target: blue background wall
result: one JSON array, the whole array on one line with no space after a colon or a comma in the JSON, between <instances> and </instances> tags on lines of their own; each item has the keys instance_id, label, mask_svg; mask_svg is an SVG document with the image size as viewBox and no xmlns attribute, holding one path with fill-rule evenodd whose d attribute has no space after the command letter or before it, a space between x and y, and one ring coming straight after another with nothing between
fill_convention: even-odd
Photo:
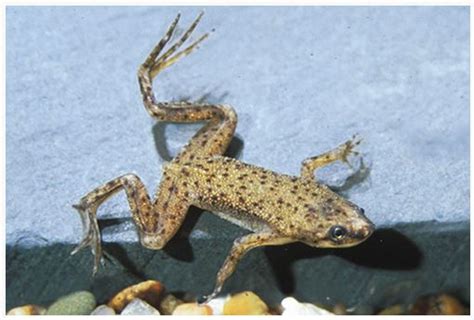
<instances>
[{"instance_id":1,"label":"blue background wall","mask_svg":"<svg viewBox=\"0 0 474 320\"><path fill-rule=\"evenodd\" d=\"M465 7L209 7L194 37L214 29L199 50L162 74L154 83L157 95L160 100L200 99L233 105L239 114L237 135L243 145L238 159L284 173L298 175L301 160L332 148L358 132L365 138L362 148L371 167L370 176L344 194L365 209L367 214L377 225L434 220L448 222L469 220L469 9ZM7 144L7 242L25 245L60 242L77 243L82 234L79 216L71 207L84 194L100 184L127 172L137 172L152 194L160 179L163 160L158 154L153 136L154 122L143 109L135 71L179 10L183 14L181 32L203 8L93 7L8 7L7 11L6 86ZM162 129L169 152L174 155L200 125L170 125ZM104 204L99 213L103 217L130 217L124 195L120 195ZM104 234L105 241L136 241L137 237L130 221ZM347 169L337 166L324 172L324 181L336 184ZM190 236L203 236L204 231L195 230Z\"/></svg>"}]
</instances>

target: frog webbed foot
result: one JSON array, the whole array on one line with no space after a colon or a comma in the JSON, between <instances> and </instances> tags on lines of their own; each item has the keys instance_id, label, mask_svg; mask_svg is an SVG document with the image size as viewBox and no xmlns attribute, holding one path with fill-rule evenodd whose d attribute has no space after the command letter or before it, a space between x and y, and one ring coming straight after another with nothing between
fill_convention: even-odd
<instances>
[{"instance_id":1,"label":"frog webbed foot","mask_svg":"<svg viewBox=\"0 0 474 320\"><path fill-rule=\"evenodd\" d=\"M195 20L178 40L165 52L159 55L175 33L180 16L179 13L173 22L172 22L163 38L156 45L140 68L138 73L147 72L152 79L159 73L196 49L201 42L208 37L207 33L200 37L184 49L178 52L177 51L186 41L190 36L198 24L203 15L202 11Z\"/></svg>"},{"instance_id":2,"label":"frog webbed foot","mask_svg":"<svg viewBox=\"0 0 474 320\"><path fill-rule=\"evenodd\" d=\"M73 255L85 247L90 246L94 259L93 276L97 273L100 263L104 264L104 260L102 254L101 241L101 237L97 219L95 210L92 209L85 205L81 204L73 205L73 207L79 212L81 219L83 227L84 234L81 243L70 253Z\"/></svg>"},{"instance_id":3,"label":"frog webbed foot","mask_svg":"<svg viewBox=\"0 0 474 320\"><path fill-rule=\"evenodd\" d=\"M352 165L349 161L349 157L354 156L359 156L360 152L356 150L357 146L362 142L362 137L357 134L353 135L352 139L349 140L340 146L340 160L352 169L354 169Z\"/></svg>"},{"instance_id":4,"label":"frog webbed foot","mask_svg":"<svg viewBox=\"0 0 474 320\"><path fill-rule=\"evenodd\" d=\"M360 145L362 138L356 134L349 140L335 148L324 153L320 155L315 156L305 159L302 163L300 176L304 179L316 182L315 173L317 170L332 163L339 160L346 165L355 172L355 169L349 160L350 156L361 156L360 152L356 150L358 145ZM362 156L358 159L362 162Z\"/></svg>"}]
</instances>

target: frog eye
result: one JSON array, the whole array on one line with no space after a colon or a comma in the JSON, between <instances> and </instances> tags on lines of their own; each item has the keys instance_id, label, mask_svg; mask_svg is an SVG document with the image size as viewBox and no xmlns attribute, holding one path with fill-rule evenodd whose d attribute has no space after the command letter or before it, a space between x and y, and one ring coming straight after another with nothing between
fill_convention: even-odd
<instances>
[{"instance_id":1,"label":"frog eye","mask_svg":"<svg viewBox=\"0 0 474 320\"><path fill-rule=\"evenodd\" d=\"M347 230L344 227L336 225L336 226L331 227L330 231L330 235L333 240L338 241L342 240L345 236L347 234Z\"/></svg>"}]
</instances>

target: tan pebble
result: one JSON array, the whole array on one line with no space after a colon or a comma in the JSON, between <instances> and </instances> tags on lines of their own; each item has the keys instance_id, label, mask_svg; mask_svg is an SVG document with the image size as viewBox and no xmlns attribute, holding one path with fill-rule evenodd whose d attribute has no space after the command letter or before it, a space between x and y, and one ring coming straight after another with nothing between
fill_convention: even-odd
<instances>
[{"instance_id":1,"label":"tan pebble","mask_svg":"<svg viewBox=\"0 0 474 320\"><path fill-rule=\"evenodd\" d=\"M333 313L337 315L343 315L347 314L347 308L342 303L338 303L334 305L333 309Z\"/></svg>"},{"instance_id":2,"label":"tan pebble","mask_svg":"<svg viewBox=\"0 0 474 320\"><path fill-rule=\"evenodd\" d=\"M357 305L346 309L346 310L349 315L371 315L375 314L375 312L374 307L364 304L359 304Z\"/></svg>"},{"instance_id":3,"label":"tan pebble","mask_svg":"<svg viewBox=\"0 0 474 320\"><path fill-rule=\"evenodd\" d=\"M161 301L159 307L161 314L166 315L171 315L175 309L178 305L183 304L183 300L177 299L174 295L170 294L167 294Z\"/></svg>"},{"instance_id":4,"label":"tan pebble","mask_svg":"<svg viewBox=\"0 0 474 320\"><path fill-rule=\"evenodd\" d=\"M379 315L400 315L404 313L404 309L402 305L398 304L396 305L395 305L388 307L377 313Z\"/></svg>"},{"instance_id":5,"label":"tan pebble","mask_svg":"<svg viewBox=\"0 0 474 320\"><path fill-rule=\"evenodd\" d=\"M460 302L455 298L449 295L445 294L440 294L440 295L424 297L418 299L415 303L411 310L412 314L436 315L462 315L467 313L466 310Z\"/></svg>"},{"instance_id":6,"label":"tan pebble","mask_svg":"<svg viewBox=\"0 0 474 320\"><path fill-rule=\"evenodd\" d=\"M277 306L275 307L269 307L269 309L268 314L271 315L281 315L283 312L283 308L281 306Z\"/></svg>"},{"instance_id":7,"label":"tan pebble","mask_svg":"<svg viewBox=\"0 0 474 320\"><path fill-rule=\"evenodd\" d=\"M435 312L430 314L454 315L461 315L467 313L464 311L466 311L464 307L457 299L452 296L446 294L442 294L436 298L434 305Z\"/></svg>"},{"instance_id":8,"label":"tan pebble","mask_svg":"<svg viewBox=\"0 0 474 320\"><path fill-rule=\"evenodd\" d=\"M183 303L176 307L173 312L172 315L212 315L212 308L207 305L199 305L196 303Z\"/></svg>"},{"instance_id":9,"label":"tan pebble","mask_svg":"<svg viewBox=\"0 0 474 320\"><path fill-rule=\"evenodd\" d=\"M223 314L226 315L264 315L269 314L269 310L267 305L254 293L250 291L247 291L234 295L229 298L224 305Z\"/></svg>"},{"instance_id":10,"label":"tan pebble","mask_svg":"<svg viewBox=\"0 0 474 320\"><path fill-rule=\"evenodd\" d=\"M43 315L46 313L46 309L43 307L36 305L26 305L18 307L12 309L8 311L7 315Z\"/></svg>"},{"instance_id":11,"label":"tan pebble","mask_svg":"<svg viewBox=\"0 0 474 320\"><path fill-rule=\"evenodd\" d=\"M119 314L127 304L135 298L139 298L145 301L155 308L159 308L160 295L164 290L164 286L158 281L152 280L148 280L124 289L118 293L109 301L107 305L112 308Z\"/></svg>"}]
</instances>

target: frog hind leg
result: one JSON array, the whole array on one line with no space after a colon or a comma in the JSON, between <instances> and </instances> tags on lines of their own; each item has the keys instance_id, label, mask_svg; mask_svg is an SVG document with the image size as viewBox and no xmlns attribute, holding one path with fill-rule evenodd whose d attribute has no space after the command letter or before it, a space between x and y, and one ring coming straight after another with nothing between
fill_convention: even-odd
<instances>
[{"instance_id":1,"label":"frog hind leg","mask_svg":"<svg viewBox=\"0 0 474 320\"><path fill-rule=\"evenodd\" d=\"M338 160L341 161L349 166L351 166L348 160L349 156L353 155L357 155L360 153L354 149L359 145L362 140L359 136L355 135L351 139L342 144L335 148L320 155L305 159L302 163L300 176L304 179L316 182L315 171Z\"/></svg>"},{"instance_id":2,"label":"frog hind leg","mask_svg":"<svg viewBox=\"0 0 474 320\"><path fill-rule=\"evenodd\" d=\"M185 49L179 52L175 53L189 37L202 17L202 12L179 40L164 53L160 54L169 41L176 28L179 19L179 15L171 25L165 35L158 43L138 70L138 78L145 108L150 115L158 120L183 123L184 122L192 123L193 122L208 121L206 125L198 131L173 161L177 163L184 163L192 160L196 157L206 157L223 154L231 141L237 124L237 116L233 108L227 105L215 105L203 103L175 102L156 102L152 87L152 81L160 72L191 52L196 48L198 44L206 38L206 33Z\"/></svg>"},{"instance_id":3,"label":"frog hind leg","mask_svg":"<svg viewBox=\"0 0 474 320\"><path fill-rule=\"evenodd\" d=\"M84 247L90 246L94 257L94 262L93 275L97 272L100 262L103 262L99 227L97 220L97 210L99 206L109 198L121 190L125 190L132 215L133 220L138 229L139 238L142 245L151 249L161 249L176 232L183 220L189 206L186 200L179 197L175 189L172 179L165 179L166 182L160 190L162 198L167 196L162 193L174 193L174 196L168 196L168 201L161 203L152 203L144 186L139 177L133 174L126 174L110 181L102 185L90 192L80 199L79 203L73 206L80 214L83 226L84 234L83 240L70 254L74 254Z\"/></svg>"},{"instance_id":4,"label":"frog hind leg","mask_svg":"<svg viewBox=\"0 0 474 320\"><path fill-rule=\"evenodd\" d=\"M213 291L210 295L202 297L198 302L201 303L207 303L218 295L222 288L224 283L234 272L238 263L245 254L252 249L260 246L277 245L281 245L291 243L297 241L293 239L270 231L265 231L263 232L249 234L235 240L230 252L225 260L218 273L215 286Z\"/></svg>"}]
</instances>

